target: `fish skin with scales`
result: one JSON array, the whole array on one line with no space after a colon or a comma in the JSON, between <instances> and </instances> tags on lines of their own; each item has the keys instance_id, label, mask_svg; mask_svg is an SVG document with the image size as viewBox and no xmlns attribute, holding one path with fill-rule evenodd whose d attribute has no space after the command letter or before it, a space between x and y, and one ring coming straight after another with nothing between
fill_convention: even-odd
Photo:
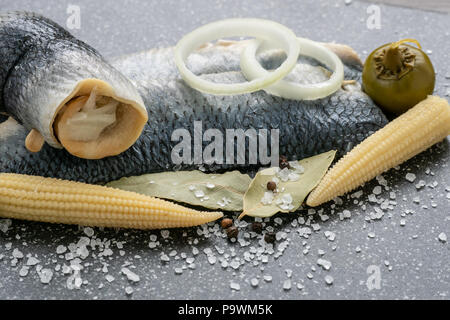
<instances>
[{"instance_id":1,"label":"fish skin with scales","mask_svg":"<svg viewBox=\"0 0 450 320\"><path fill-rule=\"evenodd\" d=\"M305 158L334 149L341 156L374 132L386 125L388 121L383 113L366 94L361 91L359 83L361 76L362 64L356 60L343 58L346 80L357 80L356 85L348 85L328 97L312 101L294 101L273 96L261 90L253 93L228 96L218 96L202 93L188 86L181 78L175 65L173 47L145 51L112 59L110 64L132 82L141 96L148 111L148 121L136 143L119 155L96 160L88 160L75 157L63 149L57 149L45 144L39 153L30 153L23 144L28 131L11 118L0 124L0 172L16 173L58 178L97 184L102 184L125 177L165 171L198 169L200 165L192 163L178 165L171 163L172 148L180 142L170 140L175 129L187 129L194 138L194 121L201 121L203 133L209 129L217 129L225 136L226 129L267 129L269 142L271 129L279 129L279 154L285 156L290 160ZM246 41L236 42L222 42L207 45L193 53L187 60L188 67L196 74L211 81L229 83L246 81L239 69L239 55ZM288 79L304 83L318 82L325 79L330 72L311 59L303 57ZM208 172L237 169L244 172L256 169L259 165L227 164L223 158L223 164L202 164L203 169ZM281 64L285 56L282 52L272 51L260 55L259 60L264 67L272 69ZM203 149L211 142L203 141Z\"/></svg>"}]
</instances>

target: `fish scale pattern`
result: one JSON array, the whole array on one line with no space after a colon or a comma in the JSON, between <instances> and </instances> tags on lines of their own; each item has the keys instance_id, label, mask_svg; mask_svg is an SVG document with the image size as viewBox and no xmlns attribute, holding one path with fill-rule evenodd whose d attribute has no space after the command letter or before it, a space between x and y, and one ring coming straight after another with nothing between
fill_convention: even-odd
<instances>
[{"instance_id":1,"label":"fish scale pattern","mask_svg":"<svg viewBox=\"0 0 450 320\"><path fill-rule=\"evenodd\" d=\"M249 171L257 169L261 164L250 164L248 160L249 143L245 141L245 164L226 164L225 159L226 146L225 141L227 129L258 130L265 129L269 132L266 140L270 142L270 130L279 129L279 154L286 156L291 160L304 158L334 149L341 155L387 123L386 117L367 95L362 92L358 85L345 87L328 97L313 101L294 101L272 96L263 91L233 96L217 96L201 93L186 85L179 75L173 60L173 47L147 51L111 60L111 65L132 82L143 99L150 117L140 137L131 148L119 155L98 160L88 160L75 157L64 150L53 148L46 144L39 153L29 153L23 145L27 132L22 126L16 126L15 131L0 135L0 172L18 173L65 179L98 184L109 182L123 177L170 170L188 170L200 168L212 172L235 169ZM184 163L178 166L172 163L171 153L178 141L172 141L172 135L175 129L186 129L194 138L194 121L201 121L203 132L209 129L217 129L224 137L224 157L220 163L206 164ZM211 46L197 52L188 59L188 66L198 74L212 81L229 83L246 81L239 69L239 56L243 46L232 45L228 46ZM292 80L304 81L303 76L307 69L307 81L321 80L326 70L309 59L300 59L301 63L310 63L311 67L290 75ZM284 58L283 53L273 52L259 58L265 67L277 66ZM345 67L347 79L360 80L361 73L360 66L348 63ZM203 141L202 150L211 142Z\"/></svg>"}]
</instances>

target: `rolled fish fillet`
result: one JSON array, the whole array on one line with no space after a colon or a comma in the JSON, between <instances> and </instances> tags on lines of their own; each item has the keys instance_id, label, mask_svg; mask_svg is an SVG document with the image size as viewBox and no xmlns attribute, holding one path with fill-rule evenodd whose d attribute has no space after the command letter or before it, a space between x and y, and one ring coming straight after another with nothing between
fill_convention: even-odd
<instances>
[{"instance_id":1,"label":"rolled fish fillet","mask_svg":"<svg viewBox=\"0 0 450 320\"><path fill-rule=\"evenodd\" d=\"M148 119L148 114L141 97L130 81L102 58L96 50L75 38L54 22L34 13L14 12L0 14L0 114L8 114L30 131L25 142L28 150L35 152L39 151L44 142L55 148L64 148L73 155L87 159L97 159L120 154L134 144L140 135Z\"/></svg>"}]
</instances>

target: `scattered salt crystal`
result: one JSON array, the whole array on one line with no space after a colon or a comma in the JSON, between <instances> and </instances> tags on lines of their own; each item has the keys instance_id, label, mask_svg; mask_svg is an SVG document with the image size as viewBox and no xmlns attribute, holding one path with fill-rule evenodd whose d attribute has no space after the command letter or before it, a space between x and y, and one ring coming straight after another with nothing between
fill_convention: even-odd
<instances>
[{"instance_id":1,"label":"scattered salt crystal","mask_svg":"<svg viewBox=\"0 0 450 320\"><path fill-rule=\"evenodd\" d=\"M419 180L419 182L415 185L416 189L420 189L426 186L426 182L423 180Z\"/></svg>"},{"instance_id":2,"label":"scattered salt crystal","mask_svg":"<svg viewBox=\"0 0 450 320\"><path fill-rule=\"evenodd\" d=\"M334 278L332 276L328 275L326 276L325 277L325 281L327 285L332 285L334 281Z\"/></svg>"},{"instance_id":3,"label":"scattered salt crystal","mask_svg":"<svg viewBox=\"0 0 450 320\"><path fill-rule=\"evenodd\" d=\"M1 232L6 233L11 225L12 223L13 222L9 219L4 219L0 220L0 231L3 231Z\"/></svg>"},{"instance_id":4,"label":"scattered salt crystal","mask_svg":"<svg viewBox=\"0 0 450 320\"><path fill-rule=\"evenodd\" d=\"M318 259L317 262L317 264L323 268L323 269L328 271L328 269L329 271L332 265L330 261L323 259Z\"/></svg>"},{"instance_id":5,"label":"scattered salt crystal","mask_svg":"<svg viewBox=\"0 0 450 320\"><path fill-rule=\"evenodd\" d=\"M162 254L160 260L161 258L161 261L165 262L169 262L170 260L169 256L165 255L167 254Z\"/></svg>"},{"instance_id":6,"label":"scattered salt crystal","mask_svg":"<svg viewBox=\"0 0 450 320\"><path fill-rule=\"evenodd\" d=\"M286 182L289 180L290 170L287 168L285 168L277 172L278 179L279 177L281 181Z\"/></svg>"},{"instance_id":7,"label":"scattered salt crystal","mask_svg":"<svg viewBox=\"0 0 450 320\"><path fill-rule=\"evenodd\" d=\"M265 275L263 278L265 282L272 282L272 276L268 275Z\"/></svg>"},{"instance_id":8,"label":"scattered salt crystal","mask_svg":"<svg viewBox=\"0 0 450 320\"><path fill-rule=\"evenodd\" d=\"M84 232L88 237L92 237L94 234L94 230L90 227L85 227L83 231L84 231Z\"/></svg>"},{"instance_id":9,"label":"scattered salt crystal","mask_svg":"<svg viewBox=\"0 0 450 320\"><path fill-rule=\"evenodd\" d=\"M176 250L172 250L169 254L170 257L173 257L177 255L177 251Z\"/></svg>"},{"instance_id":10,"label":"scattered salt crystal","mask_svg":"<svg viewBox=\"0 0 450 320\"><path fill-rule=\"evenodd\" d=\"M250 282L252 287L257 287L259 284L259 280L255 278L252 278Z\"/></svg>"},{"instance_id":11,"label":"scattered salt crystal","mask_svg":"<svg viewBox=\"0 0 450 320\"><path fill-rule=\"evenodd\" d=\"M356 254L357 253L360 253L361 251L361 249L358 245L355 249Z\"/></svg>"},{"instance_id":12,"label":"scattered salt crystal","mask_svg":"<svg viewBox=\"0 0 450 320\"><path fill-rule=\"evenodd\" d=\"M290 172L288 177L289 181L290 181L294 182L299 180L300 179L300 175L296 173L292 172Z\"/></svg>"},{"instance_id":13,"label":"scattered salt crystal","mask_svg":"<svg viewBox=\"0 0 450 320\"><path fill-rule=\"evenodd\" d=\"M108 275L105 276L105 279L110 283L114 281L115 279L113 276L108 274Z\"/></svg>"},{"instance_id":14,"label":"scattered salt crystal","mask_svg":"<svg viewBox=\"0 0 450 320\"><path fill-rule=\"evenodd\" d=\"M133 282L138 282L140 281L140 277L136 274L127 268L125 267L121 269L121 272L127 276L128 280L132 281Z\"/></svg>"},{"instance_id":15,"label":"scattered salt crystal","mask_svg":"<svg viewBox=\"0 0 450 320\"><path fill-rule=\"evenodd\" d=\"M293 199L290 193L287 193L283 195L280 200L281 200L281 204L280 202L279 207L283 210L291 210L295 207L292 205Z\"/></svg>"},{"instance_id":16,"label":"scattered salt crystal","mask_svg":"<svg viewBox=\"0 0 450 320\"><path fill-rule=\"evenodd\" d=\"M286 272L286 276L289 278L293 277L292 276L293 271L290 269L286 269L285 272Z\"/></svg>"},{"instance_id":17,"label":"scattered salt crystal","mask_svg":"<svg viewBox=\"0 0 450 320\"><path fill-rule=\"evenodd\" d=\"M49 284L52 279L53 275L53 272L49 269L45 269L47 268L43 269L39 272L39 275L41 283L45 284Z\"/></svg>"},{"instance_id":18,"label":"scattered salt crystal","mask_svg":"<svg viewBox=\"0 0 450 320\"><path fill-rule=\"evenodd\" d=\"M401 226L405 226L406 224L406 220L404 219L400 219L400 224Z\"/></svg>"},{"instance_id":19,"label":"scattered salt crystal","mask_svg":"<svg viewBox=\"0 0 450 320\"><path fill-rule=\"evenodd\" d=\"M149 248L156 248L158 244L157 242L149 242Z\"/></svg>"},{"instance_id":20,"label":"scattered salt crystal","mask_svg":"<svg viewBox=\"0 0 450 320\"><path fill-rule=\"evenodd\" d=\"M190 264L194 262L195 260L195 258L191 257L190 257L186 259L186 263Z\"/></svg>"},{"instance_id":21,"label":"scattered salt crystal","mask_svg":"<svg viewBox=\"0 0 450 320\"><path fill-rule=\"evenodd\" d=\"M193 185L191 185L188 187L189 191L193 191L197 188Z\"/></svg>"},{"instance_id":22,"label":"scattered salt crystal","mask_svg":"<svg viewBox=\"0 0 450 320\"><path fill-rule=\"evenodd\" d=\"M29 257L27 260L26 264L28 265L26 266L32 266L37 265L40 261L34 257Z\"/></svg>"},{"instance_id":23,"label":"scattered salt crystal","mask_svg":"<svg viewBox=\"0 0 450 320\"><path fill-rule=\"evenodd\" d=\"M298 290L303 290L304 288L304 287L301 283L297 283L296 287L297 287Z\"/></svg>"},{"instance_id":24,"label":"scattered salt crystal","mask_svg":"<svg viewBox=\"0 0 450 320\"><path fill-rule=\"evenodd\" d=\"M260 201L263 205L270 205L272 202L274 197L274 193L271 191L266 191Z\"/></svg>"},{"instance_id":25,"label":"scattered salt crystal","mask_svg":"<svg viewBox=\"0 0 450 320\"><path fill-rule=\"evenodd\" d=\"M214 265L216 263L217 259L215 256L208 256L208 262L212 265Z\"/></svg>"},{"instance_id":26,"label":"scattered salt crystal","mask_svg":"<svg viewBox=\"0 0 450 320\"><path fill-rule=\"evenodd\" d=\"M181 268L175 268L174 270L175 274L179 275L183 273L183 269Z\"/></svg>"},{"instance_id":27,"label":"scattered salt crystal","mask_svg":"<svg viewBox=\"0 0 450 320\"><path fill-rule=\"evenodd\" d=\"M23 277L27 276L29 271L29 267L25 266L22 266L22 267L19 272L19 274L22 278Z\"/></svg>"},{"instance_id":28,"label":"scattered salt crystal","mask_svg":"<svg viewBox=\"0 0 450 320\"><path fill-rule=\"evenodd\" d=\"M297 161L291 161L290 160L289 165L292 169L295 169L295 171L300 173L304 173L304 167Z\"/></svg>"},{"instance_id":29,"label":"scattered salt crystal","mask_svg":"<svg viewBox=\"0 0 450 320\"><path fill-rule=\"evenodd\" d=\"M167 239L169 237L170 233L170 231L168 230L161 230L161 236L165 239Z\"/></svg>"},{"instance_id":30,"label":"scattered salt crystal","mask_svg":"<svg viewBox=\"0 0 450 320\"><path fill-rule=\"evenodd\" d=\"M212 189L215 188L215 185L211 183L207 183L206 186L208 189Z\"/></svg>"},{"instance_id":31,"label":"scattered salt crystal","mask_svg":"<svg viewBox=\"0 0 450 320\"><path fill-rule=\"evenodd\" d=\"M217 203L219 206L224 207L231 203L232 202L231 199L224 197L223 197L221 201L220 199Z\"/></svg>"},{"instance_id":32,"label":"scattered salt crystal","mask_svg":"<svg viewBox=\"0 0 450 320\"><path fill-rule=\"evenodd\" d=\"M67 248L65 247L66 246L60 245L56 248L56 253L59 254L64 254L67 250Z\"/></svg>"},{"instance_id":33,"label":"scattered salt crystal","mask_svg":"<svg viewBox=\"0 0 450 320\"><path fill-rule=\"evenodd\" d=\"M240 289L240 285L238 283L232 282L230 284L230 288L233 290L239 291Z\"/></svg>"},{"instance_id":34,"label":"scattered salt crystal","mask_svg":"<svg viewBox=\"0 0 450 320\"><path fill-rule=\"evenodd\" d=\"M407 173L405 177L406 180L412 183L413 182L416 180L416 175L412 173Z\"/></svg>"},{"instance_id":35,"label":"scattered salt crystal","mask_svg":"<svg viewBox=\"0 0 450 320\"><path fill-rule=\"evenodd\" d=\"M382 189L381 186L377 186L375 187L374 188L372 192L374 193L372 194L379 195L382 193Z\"/></svg>"},{"instance_id":36,"label":"scattered salt crystal","mask_svg":"<svg viewBox=\"0 0 450 320\"><path fill-rule=\"evenodd\" d=\"M22 252L16 248L15 248L12 253L12 256L17 259L22 259L24 256Z\"/></svg>"},{"instance_id":37,"label":"scattered salt crystal","mask_svg":"<svg viewBox=\"0 0 450 320\"><path fill-rule=\"evenodd\" d=\"M125 291L128 296L129 295L133 294L134 291L132 287L128 286L125 288Z\"/></svg>"},{"instance_id":38,"label":"scattered salt crystal","mask_svg":"<svg viewBox=\"0 0 450 320\"><path fill-rule=\"evenodd\" d=\"M236 260L233 260L230 264L230 266L234 269L238 269L240 267L240 263Z\"/></svg>"},{"instance_id":39,"label":"scattered salt crystal","mask_svg":"<svg viewBox=\"0 0 450 320\"><path fill-rule=\"evenodd\" d=\"M358 190L360 191L357 191L351 194L351 198L355 198L358 199L363 195L363 191L362 190Z\"/></svg>"},{"instance_id":40,"label":"scattered salt crystal","mask_svg":"<svg viewBox=\"0 0 450 320\"><path fill-rule=\"evenodd\" d=\"M324 233L326 238L330 241L334 241L335 239L335 235L336 237L335 233L334 233L330 231L325 231Z\"/></svg>"},{"instance_id":41,"label":"scattered salt crystal","mask_svg":"<svg viewBox=\"0 0 450 320\"><path fill-rule=\"evenodd\" d=\"M291 280L287 279L289 280L285 280L283 284L283 289L287 291L290 290L291 290L291 285L292 287Z\"/></svg>"},{"instance_id":42,"label":"scattered salt crystal","mask_svg":"<svg viewBox=\"0 0 450 320\"><path fill-rule=\"evenodd\" d=\"M441 233L440 233L438 237L439 241L443 242L443 243L447 242L447 235L443 232Z\"/></svg>"},{"instance_id":43,"label":"scattered salt crystal","mask_svg":"<svg viewBox=\"0 0 450 320\"><path fill-rule=\"evenodd\" d=\"M373 232L369 232L368 235L369 238L374 238L375 237L375 233Z\"/></svg>"},{"instance_id":44,"label":"scattered salt crystal","mask_svg":"<svg viewBox=\"0 0 450 320\"><path fill-rule=\"evenodd\" d=\"M205 195L205 193L201 190L196 190L194 193L195 197L200 198L204 197Z\"/></svg>"}]
</instances>

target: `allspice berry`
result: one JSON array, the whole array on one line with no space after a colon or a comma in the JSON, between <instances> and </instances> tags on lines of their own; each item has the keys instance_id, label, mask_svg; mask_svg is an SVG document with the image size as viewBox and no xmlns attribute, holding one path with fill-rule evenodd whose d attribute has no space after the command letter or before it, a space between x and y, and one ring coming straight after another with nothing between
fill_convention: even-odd
<instances>
[{"instance_id":1,"label":"allspice berry","mask_svg":"<svg viewBox=\"0 0 450 320\"><path fill-rule=\"evenodd\" d=\"M223 229L227 229L232 226L233 226L233 220L228 218L224 218L221 222L221 226Z\"/></svg>"},{"instance_id":2,"label":"allspice berry","mask_svg":"<svg viewBox=\"0 0 450 320\"><path fill-rule=\"evenodd\" d=\"M273 181L269 181L267 184L267 189L271 191L275 191L277 186L275 182Z\"/></svg>"},{"instance_id":3,"label":"allspice berry","mask_svg":"<svg viewBox=\"0 0 450 320\"><path fill-rule=\"evenodd\" d=\"M237 238L239 233L239 231L237 227L233 226L230 227L226 229L227 237L230 239Z\"/></svg>"}]
</instances>

